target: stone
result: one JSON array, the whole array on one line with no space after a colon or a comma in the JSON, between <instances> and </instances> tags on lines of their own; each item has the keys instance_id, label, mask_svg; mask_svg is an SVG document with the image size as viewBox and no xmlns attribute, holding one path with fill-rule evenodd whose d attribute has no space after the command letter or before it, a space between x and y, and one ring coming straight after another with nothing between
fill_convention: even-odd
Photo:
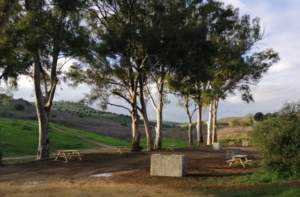
<instances>
[{"instance_id":1,"label":"stone","mask_svg":"<svg viewBox=\"0 0 300 197\"><path fill-rule=\"evenodd\" d=\"M225 158L227 159L231 159L232 157L232 156L241 154L241 150L239 149L228 149L227 151L226 149L226 154Z\"/></svg>"},{"instance_id":2,"label":"stone","mask_svg":"<svg viewBox=\"0 0 300 197\"><path fill-rule=\"evenodd\" d=\"M219 143L212 143L213 150L217 150L217 151L221 150L221 144Z\"/></svg>"},{"instance_id":3,"label":"stone","mask_svg":"<svg viewBox=\"0 0 300 197\"><path fill-rule=\"evenodd\" d=\"M172 154L168 155L158 154L152 154L151 157L151 162L150 175L153 176L157 176L176 177L182 177L186 175L187 173L187 160L185 156L183 155L178 155Z\"/></svg>"}]
</instances>

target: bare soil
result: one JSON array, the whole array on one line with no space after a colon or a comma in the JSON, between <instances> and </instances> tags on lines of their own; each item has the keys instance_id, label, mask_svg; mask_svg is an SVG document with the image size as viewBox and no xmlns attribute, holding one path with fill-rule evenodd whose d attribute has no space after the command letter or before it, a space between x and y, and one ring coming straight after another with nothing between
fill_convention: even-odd
<instances>
[{"instance_id":1,"label":"bare soil","mask_svg":"<svg viewBox=\"0 0 300 197\"><path fill-rule=\"evenodd\" d=\"M189 161L188 176L183 178L153 177L149 176L150 160L151 153L125 153L121 154L115 153L89 153L84 155L83 161L71 161L67 163L52 160L40 162L36 162L0 167L0 196L99 196L190 196L199 196L199 193L194 193L193 188L206 187L211 187L210 177L231 177L237 175L250 173L256 170L255 166L244 169L242 167L230 168L226 163L225 155L226 151L214 151L209 148L202 148L199 150L183 150L171 152L163 151L159 153L168 154L185 154ZM257 158L255 151L248 148L249 149L242 149L242 153L249 155L249 159L256 160ZM90 176L100 173L112 173L112 177L103 177L95 178ZM213 187L223 187L222 183L215 182Z\"/></svg>"}]
</instances>

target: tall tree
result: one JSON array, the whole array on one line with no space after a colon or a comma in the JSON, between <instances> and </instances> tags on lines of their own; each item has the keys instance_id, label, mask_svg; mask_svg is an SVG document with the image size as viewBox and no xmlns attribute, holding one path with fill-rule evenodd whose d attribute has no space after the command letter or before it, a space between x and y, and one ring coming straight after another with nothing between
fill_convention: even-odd
<instances>
[{"instance_id":1,"label":"tall tree","mask_svg":"<svg viewBox=\"0 0 300 197\"><path fill-rule=\"evenodd\" d=\"M70 1L66 0L65 1L51 0L47 1L39 0L31 0L21 1L15 1L14 7L17 8L14 12L10 12L8 18L12 19L7 22L1 34L5 35L4 43L1 43L0 49L5 51L0 57L0 66L3 70L4 77L16 77L20 74L24 74L33 78L35 97L35 102L39 128L39 135L37 157L38 161L49 157L49 139L48 130L49 118L56 89L59 79L59 75L62 68L58 61L63 58L74 58L78 57L84 53L88 53L88 47L84 47L89 43L89 35L83 23L84 13L85 1L81 0Z\"/></svg>"},{"instance_id":2,"label":"tall tree","mask_svg":"<svg viewBox=\"0 0 300 197\"><path fill-rule=\"evenodd\" d=\"M100 100L105 107L109 105L122 108L128 111L131 115L132 145L132 150L137 151L141 149L140 144L140 140L141 134L139 128L139 111L143 118L147 140L147 144L148 150L152 150L153 145L151 129L147 113L147 107L145 99L145 91L144 87L147 82L147 66L149 58L145 48L149 21L147 7L147 2L141 1L123 1L119 0L107 1L101 1L93 0L89 12L91 17L89 21L95 36L98 41L94 49L94 57L88 63L88 67L79 72L75 68L75 72L71 71L70 75L81 80L83 82L87 83L93 87L90 96L91 100ZM111 102L110 96L116 96L125 101L125 105Z\"/></svg>"},{"instance_id":3,"label":"tall tree","mask_svg":"<svg viewBox=\"0 0 300 197\"><path fill-rule=\"evenodd\" d=\"M211 73L211 78L208 93L210 100L210 106L209 111L210 116L209 120L212 120L207 124L211 125L211 131L207 131L211 134L212 143L217 141L217 112L219 100L226 98L228 94L234 93L236 91L240 91L242 95L242 99L248 102L253 100L251 92L251 87L261 79L264 73L268 71L269 67L278 61L278 54L271 49L267 49L259 52L254 52L253 48L257 42L263 38L258 18L251 19L249 15L240 16L238 9L234 9L233 7L229 7L233 14L231 17L230 25L226 25L227 29L223 34L211 34L211 37L218 51L216 55L212 66L213 70ZM221 4L222 7L225 6Z\"/></svg>"}]
</instances>

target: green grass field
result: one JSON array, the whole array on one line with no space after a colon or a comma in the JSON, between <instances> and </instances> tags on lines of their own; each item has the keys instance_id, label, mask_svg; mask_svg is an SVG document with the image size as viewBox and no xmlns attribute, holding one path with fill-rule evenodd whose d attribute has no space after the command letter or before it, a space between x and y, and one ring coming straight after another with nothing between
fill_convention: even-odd
<instances>
[{"instance_id":1,"label":"green grass field","mask_svg":"<svg viewBox=\"0 0 300 197\"><path fill-rule=\"evenodd\" d=\"M215 189L209 189L205 192L202 191L204 190L199 190L200 192L209 194L213 194L214 196L231 197L251 197L255 196L274 197L299 197L300 195L300 189L299 185L286 185L288 184L282 185L275 185L271 184L273 185L264 185L242 188L238 187L234 188L234 187L219 189L213 188Z\"/></svg>"},{"instance_id":2,"label":"green grass field","mask_svg":"<svg viewBox=\"0 0 300 197\"><path fill-rule=\"evenodd\" d=\"M36 121L13 119L4 118L0 118L0 149L4 157L12 156L35 155L37 147L38 137L38 126ZM50 148L52 152L58 149L81 149L96 148L98 147L97 143L100 143L113 146L130 146L130 139L123 139L115 138L99 134L78 129L70 128L57 124L51 123L49 131L50 141ZM164 138L164 146L169 146L167 145L173 144L180 148L185 147L186 143L182 140L169 138ZM145 146L145 139L142 139L143 146Z\"/></svg>"}]
</instances>

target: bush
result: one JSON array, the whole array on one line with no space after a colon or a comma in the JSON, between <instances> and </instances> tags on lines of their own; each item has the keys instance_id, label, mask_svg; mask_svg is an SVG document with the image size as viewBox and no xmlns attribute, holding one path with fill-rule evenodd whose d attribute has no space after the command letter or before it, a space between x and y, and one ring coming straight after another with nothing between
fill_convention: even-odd
<instances>
[{"instance_id":1,"label":"bush","mask_svg":"<svg viewBox=\"0 0 300 197\"><path fill-rule=\"evenodd\" d=\"M25 107L24 106L20 104L16 104L15 107L16 110L19 111L24 111L25 109Z\"/></svg>"},{"instance_id":2,"label":"bush","mask_svg":"<svg viewBox=\"0 0 300 197\"><path fill-rule=\"evenodd\" d=\"M274 172L283 177L300 177L300 120L295 113L290 113L288 114L282 114L276 117L273 117L266 120L257 124L254 129L253 136L253 140L259 147L263 155L263 162L262 164L264 168L271 172Z\"/></svg>"},{"instance_id":3,"label":"bush","mask_svg":"<svg viewBox=\"0 0 300 197\"><path fill-rule=\"evenodd\" d=\"M264 119L264 114L260 112L258 112L253 116L255 117L253 117L255 121L260 122L258 121L263 121Z\"/></svg>"}]
</instances>

